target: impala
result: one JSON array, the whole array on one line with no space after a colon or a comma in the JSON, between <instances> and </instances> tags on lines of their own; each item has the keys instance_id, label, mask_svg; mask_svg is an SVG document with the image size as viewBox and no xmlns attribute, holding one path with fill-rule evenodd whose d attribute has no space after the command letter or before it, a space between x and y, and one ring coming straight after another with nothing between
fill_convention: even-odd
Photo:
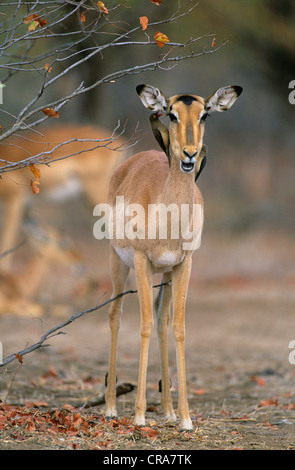
<instances>
[{"instance_id":1,"label":"impala","mask_svg":"<svg viewBox=\"0 0 295 470\"><path fill-rule=\"evenodd\" d=\"M49 165L44 164L38 166L41 172L40 185L40 194L33 196L31 189L30 181L35 178L27 167L16 171L1 173L0 186L0 198L5 207L5 211L2 220L2 233L0 245L0 254L14 247L16 239L19 234L24 216L28 203L33 197L38 198L44 194L62 200L71 196L77 192L84 192L92 204L106 202L109 180L112 172L117 164L122 162L123 152L108 149L103 147L112 141L109 131L93 126L62 125L57 127L51 127L39 132L29 132L19 136L14 136L3 142L0 147L0 155L2 167L7 162L15 162L47 152L51 159L61 159ZM11 267L12 259L11 255L1 258L1 268L6 270ZM123 143L120 139L116 138L110 146L114 148L122 148ZM65 158L71 154L71 158Z\"/></svg>"},{"instance_id":2,"label":"impala","mask_svg":"<svg viewBox=\"0 0 295 470\"><path fill-rule=\"evenodd\" d=\"M203 224L203 201L201 193L195 183L196 169L200 171L200 157L203 143L204 125L207 116L215 111L224 111L230 108L242 92L242 88L238 86L231 86L220 88L205 99L199 96L188 94L177 95L167 99L158 88L148 85L138 85L137 92L144 106L155 113L164 114L170 118L169 131L169 151L163 146L167 154L153 150L141 152L128 159L115 170L110 181L108 200L109 205L115 208L118 195L123 197L127 204L140 204L145 210L145 217L137 218L137 232L147 231L145 237L127 237L111 240L110 266L114 297L123 291L130 268L134 268L135 272L141 313L141 322L140 326L141 344L139 371L134 423L139 426L145 424L146 396L146 378L149 342L153 323L152 273L163 272L163 282L154 304L157 317L157 328L161 359L161 402L166 420L175 421L176 417L172 403L168 365L167 339L171 302L173 306L173 332L176 344L178 376L178 409L182 430L191 430L192 426L187 397L185 362L185 306L191 269L193 249L185 249L183 236L176 239L168 235L166 239L160 237L149 239L146 221L149 206L153 204L176 204L180 209L182 205L190 205L190 216L185 222L190 229L195 211L199 222L199 233ZM122 297L113 302L109 311L111 338L109 366L107 377L106 404L106 417L111 418L117 416L116 401L116 368L117 344L122 306Z\"/></svg>"}]
</instances>

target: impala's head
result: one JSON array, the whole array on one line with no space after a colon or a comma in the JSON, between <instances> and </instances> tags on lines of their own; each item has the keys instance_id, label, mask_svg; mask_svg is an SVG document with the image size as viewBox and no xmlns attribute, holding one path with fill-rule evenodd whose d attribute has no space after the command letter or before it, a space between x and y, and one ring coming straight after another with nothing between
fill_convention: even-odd
<instances>
[{"instance_id":1,"label":"impala's head","mask_svg":"<svg viewBox=\"0 0 295 470\"><path fill-rule=\"evenodd\" d=\"M231 107L242 92L242 88L238 86L230 86L220 88L205 99L196 95L186 94L177 95L167 99L165 97L159 89L149 85L139 85L136 89L143 104L147 108L153 111L168 115L170 119L169 131L170 149L170 156L177 158L180 162L180 167L183 172L187 173L191 173L194 169L202 148L204 132L204 124L207 117L214 111L225 111Z\"/></svg>"}]
</instances>

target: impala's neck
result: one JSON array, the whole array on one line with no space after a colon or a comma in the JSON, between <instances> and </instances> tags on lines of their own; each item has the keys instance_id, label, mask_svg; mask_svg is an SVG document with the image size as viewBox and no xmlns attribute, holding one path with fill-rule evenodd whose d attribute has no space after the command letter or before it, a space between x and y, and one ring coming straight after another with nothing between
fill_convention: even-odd
<instances>
[{"instance_id":1,"label":"impala's neck","mask_svg":"<svg viewBox=\"0 0 295 470\"><path fill-rule=\"evenodd\" d=\"M189 204L193 203L194 197L195 188L194 179L194 172L190 173L185 173L180 169L179 160L172 157L168 176L164 187L163 196L163 202L167 204L173 203L184 204Z\"/></svg>"}]
</instances>

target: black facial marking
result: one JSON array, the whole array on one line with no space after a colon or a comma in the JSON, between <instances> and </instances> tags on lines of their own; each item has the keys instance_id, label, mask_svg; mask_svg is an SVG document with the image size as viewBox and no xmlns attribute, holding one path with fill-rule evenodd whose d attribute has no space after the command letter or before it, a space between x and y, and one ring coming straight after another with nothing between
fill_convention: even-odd
<instances>
[{"instance_id":1,"label":"black facial marking","mask_svg":"<svg viewBox=\"0 0 295 470\"><path fill-rule=\"evenodd\" d=\"M137 94L138 92L139 96L145 86L144 84L141 84L137 86L136 88Z\"/></svg>"},{"instance_id":2,"label":"black facial marking","mask_svg":"<svg viewBox=\"0 0 295 470\"><path fill-rule=\"evenodd\" d=\"M178 120L176 116L172 113L169 113L168 116L172 122L177 122Z\"/></svg>"},{"instance_id":3,"label":"black facial marking","mask_svg":"<svg viewBox=\"0 0 295 470\"><path fill-rule=\"evenodd\" d=\"M182 95L176 99L178 100L176 101L182 101L185 105L189 106L191 105L193 101L199 101L196 98L190 95Z\"/></svg>"}]
</instances>

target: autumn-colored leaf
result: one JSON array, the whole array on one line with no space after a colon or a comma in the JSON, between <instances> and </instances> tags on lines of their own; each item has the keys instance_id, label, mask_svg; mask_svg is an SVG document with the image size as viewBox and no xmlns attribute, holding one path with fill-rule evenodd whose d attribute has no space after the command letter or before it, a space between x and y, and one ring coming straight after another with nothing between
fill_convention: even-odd
<instances>
[{"instance_id":1,"label":"autumn-colored leaf","mask_svg":"<svg viewBox=\"0 0 295 470\"><path fill-rule=\"evenodd\" d=\"M215 38L213 38L211 45L211 47L216 47L217 45L215 41Z\"/></svg>"},{"instance_id":2,"label":"autumn-colored leaf","mask_svg":"<svg viewBox=\"0 0 295 470\"><path fill-rule=\"evenodd\" d=\"M35 181L32 181L31 179L31 187L33 194L37 194L39 193L40 179L41 174L39 169L36 168L35 165L31 164L30 167L31 172L33 173L35 177Z\"/></svg>"},{"instance_id":3,"label":"autumn-colored leaf","mask_svg":"<svg viewBox=\"0 0 295 470\"><path fill-rule=\"evenodd\" d=\"M41 27L45 26L47 24L47 20L45 19L41 19L38 14L34 14L26 17L23 21L24 24L29 24L28 30L29 32L34 31L35 31L38 26Z\"/></svg>"},{"instance_id":4,"label":"autumn-colored leaf","mask_svg":"<svg viewBox=\"0 0 295 470\"><path fill-rule=\"evenodd\" d=\"M256 377L256 381L255 379L257 385L261 386L265 386L266 384L266 380L264 378L258 377L257 379Z\"/></svg>"},{"instance_id":5,"label":"autumn-colored leaf","mask_svg":"<svg viewBox=\"0 0 295 470\"><path fill-rule=\"evenodd\" d=\"M79 412L73 415L73 417L72 424L77 427L78 426L83 422L83 418L82 418L80 413Z\"/></svg>"},{"instance_id":6,"label":"autumn-colored leaf","mask_svg":"<svg viewBox=\"0 0 295 470\"><path fill-rule=\"evenodd\" d=\"M31 21L39 19L39 18L38 14L33 14L28 16L24 19L23 23L26 24L30 23Z\"/></svg>"},{"instance_id":7,"label":"autumn-colored leaf","mask_svg":"<svg viewBox=\"0 0 295 470\"><path fill-rule=\"evenodd\" d=\"M48 407L48 403L46 402L36 400L36 401L26 403L26 408L43 407Z\"/></svg>"},{"instance_id":8,"label":"autumn-colored leaf","mask_svg":"<svg viewBox=\"0 0 295 470\"><path fill-rule=\"evenodd\" d=\"M57 378L57 374L54 368L55 367L50 366L48 370L48 372L44 373L42 376L42 378L46 378L51 377Z\"/></svg>"},{"instance_id":9,"label":"autumn-colored leaf","mask_svg":"<svg viewBox=\"0 0 295 470\"><path fill-rule=\"evenodd\" d=\"M147 435L149 437L156 437L158 435L158 431L150 427L146 426L140 428L140 431Z\"/></svg>"},{"instance_id":10,"label":"autumn-colored leaf","mask_svg":"<svg viewBox=\"0 0 295 470\"><path fill-rule=\"evenodd\" d=\"M62 408L69 411L73 411L77 409L72 405L68 404L64 404ZM56 374L55 372L55 376L56 378Z\"/></svg>"},{"instance_id":11,"label":"autumn-colored leaf","mask_svg":"<svg viewBox=\"0 0 295 470\"><path fill-rule=\"evenodd\" d=\"M154 36L154 40L155 39L157 44L159 47L163 47L165 44L165 43L169 42L169 38L164 34L160 32L156 32Z\"/></svg>"},{"instance_id":12,"label":"autumn-colored leaf","mask_svg":"<svg viewBox=\"0 0 295 470\"><path fill-rule=\"evenodd\" d=\"M18 353L17 352L16 357L20 363L23 363L23 359L21 355Z\"/></svg>"},{"instance_id":13,"label":"autumn-colored leaf","mask_svg":"<svg viewBox=\"0 0 295 470\"><path fill-rule=\"evenodd\" d=\"M39 180L41 175L40 170L37 168L36 168L34 164L31 164L30 167L31 172L32 172L37 180Z\"/></svg>"},{"instance_id":14,"label":"autumn-colored leaf","mask_svg":"<svg viewBox=\"0 0 295 470\"><path fill-rule=\"evenodd\" d=\"M39 22L34 20L35 21L32 21L28 28L28 31L35 31L36 27L37 28L39 24Z\"/></svg>"},{"instance_id":15,"label":"autumn-colored leaf","mask_svg":"<svg viewBox=\"0 0 295 470\"><path fill-rule=\"evenodd\" d=\"M295 410L295 403L289 403L289 404L284 406L284 409L291 410Z\"/></svg>"},{"instance_id":16,"label":"autumn-colored leaf","mask_svg":"<svg viewBox=\"0 0 295 470\"><path fill-rule=\"evenodd\" d=\"M39 185L40 187L40 182L36 180L37 181L32 181L31 179L31 188L34 195L39 193L40 190Z\"/></svg>"},{"instance_id":17,"label":"autumn-colored leaf","mask_svg":"<svg viewBox=\"0 0 295 470\"><path fill-rule=\"evenodd\" d=\"M278 399L276 398L277 399L273 399L261 400L260 403L261 406L273 406L271 405L277 406L278 404Z\"/></svg>"},{"instance_id":18,"label":"autumn-colored leaf","mask_svg":"<svg viewBox=\"0 0 295 470\"><path fill-rule=\"evenodd\" d=\"M272 424L268 422L264 422L264 425L271 429L276 430L277 430L277 426L273 425Z\"/></svg>"},{"instance_id":19,"label":"autumn-colored leaf","mask_svg":"<svg viewBox=\"0 0 295 470\"><path fill-rule=\"evenodd\" d=\"M145 16L143 16L139 18L140 22L141 25L143 30L146 30L148 25L148 18Z\"/></svg>"},{"instance_id":20,"label":"autumn-colored leaf","mask_svg":"<svg viewBox=\"0 0 295 470\"><path fill-rule=\"evenodd\" d=\"M150 0L152 3L158 6L162 3L164 3L163 0Z\"/></svg>"},{"instance_id":21,"label":"autumn-colored leaf","mask_svg":"<svg viewBox=\"0 0 295 470\"><path fill-rule=\"evenodd\" d=\"M30 432L37 430L36 429L34 422L32 420L29 420L27 421L26 430Z\"/></svg>"},{"instance_id":22,"label":"autumn-colored leaf","mask_svg":"<svg viewBox=\"0 0 295 470\"><path fill-rule=\"evenodd\" d=\"M46 72L50 73L52 70L52 66L51 68L50 64L46 63L44 68Z\"/></svg>"},{"instance_id":23,"label":"autumn-colored leaf","mask_svg":"<svg viewBox=\"0 0 295 470\"><path fill-rule=\"evenodd\" d=\"M109 12L105 5L102 1L98 1L97 3L98 7L103 13L108 14Z\"/></svg>"},{"instance_id":24,"label":"autumn-colored leaf","mask_svg":"<svg viewBox=\"0 0 295 470\"><path fill-rule=\"evenodd\" d=\"M84 23L86 21L86 17L85 12L81 12L81 14L80 18L82 23Z\"/></svg>"},{"instance_id":25,"label":"autumn-colored leaf","mask_svg":"<svg viewBox=\"0 0 295 470\"><path fill-rule=\"evenodd\" d=\"M54 110L54 108L46 108L42 109L42 112L47 115L54 118L58 118L60 117L60 113Z\"/></svg>"},{"instance_id":26,"label":"autumn-colored leaf","mask_svg":"<svg viewBox=\"0 0 295 470\"><path fill-rule=\"evenodd\" d=\"M194 394L197 395L202 395L206 393L205 389L198 389L194 391Z\"/></svg>"}]
</instances>

